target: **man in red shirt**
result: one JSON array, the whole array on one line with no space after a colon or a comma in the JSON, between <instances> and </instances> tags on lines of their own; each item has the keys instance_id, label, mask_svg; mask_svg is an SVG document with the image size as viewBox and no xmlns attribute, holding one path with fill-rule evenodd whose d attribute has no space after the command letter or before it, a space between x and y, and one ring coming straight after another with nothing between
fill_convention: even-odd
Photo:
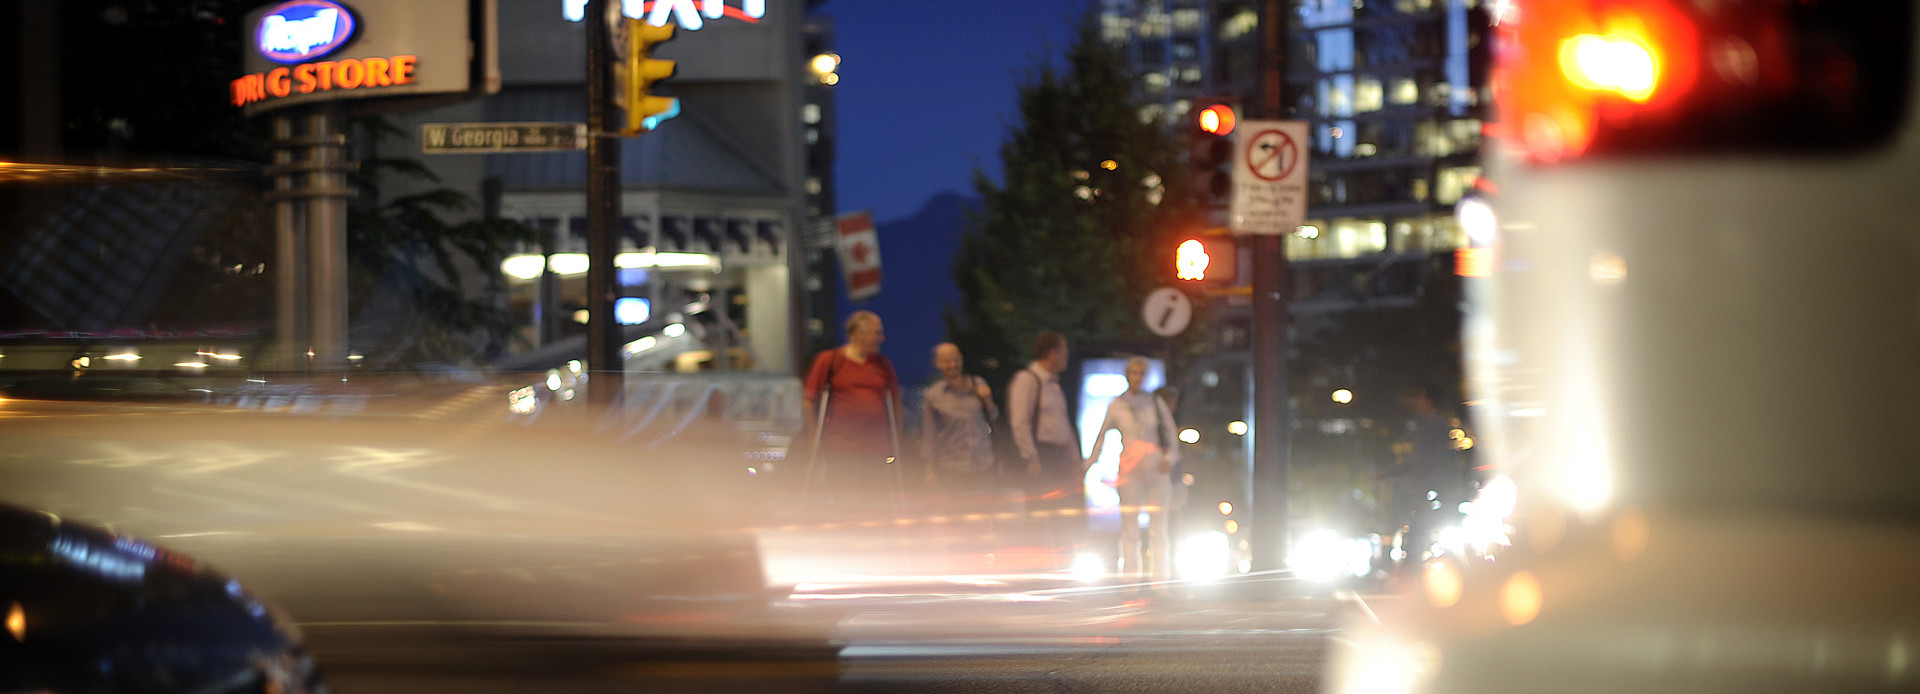
<instances>
[{"instance_id":1,"label":"man in red shirt","mask_svg":"<svg viewBox=\"0 0 1920 694\"><path fill-rule=\"evenodd\" d=\"M861 310L850 315L846 323L847 344L819 353L812 363L803 392L809 428L820 424L819 409L824 402L826 409L815 467L825 466L823 479L831 490L883 490L891 477L896 438L894 428L901 413L901 389L893 366L878 350L885 338L881 319L873 312Z\"/></svg>"}]
</instances>

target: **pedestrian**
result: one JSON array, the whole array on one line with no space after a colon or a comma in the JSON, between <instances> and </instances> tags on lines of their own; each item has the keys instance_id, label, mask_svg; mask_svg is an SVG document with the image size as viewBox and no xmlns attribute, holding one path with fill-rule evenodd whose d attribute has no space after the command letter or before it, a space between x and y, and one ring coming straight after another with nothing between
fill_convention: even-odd
<instances>
[{"instance_id":1,"label":"pedestrian","mask_svg":"<svg viewBox=\"0 0 1920 694\"><path fill-rule=\"evenodd\" d=\"M942 343L933 349L933 361L942 378L926 388L921 413L922 439L922 454L929 486L955 492L971 491L989 485L996 471L991 435L991 422L999 417L999 411L992 399L992 392L984 379L965 373L963 355L953 343Z\"/></svg>"},{"instance_id":2,"label":"pedestrian","mask_svg":"<svg viewBox=\"0 0 1920 694\"><path fill-rule=\"evenodd\" d=\"M1008 406L1009 425L1021 462L1032 485L1028 494L1030 510L1049 512L1054 521L1047 528L1056 547L1078 550L1086 533L1084 477L1080 447L1059 380L1069 363L1068 345L1062 333L1048 331L1035 336L1034 361L1013 376L1008 385ZM1066 558L1071 562L1076 551Z\"/></svg>"},{"instance_id":3,"label":"pedestrian","mask_svg":"<svg viewBox=\"0 0 1920 694\"><path fill-rule=\"evenodd\" d=\"M1101 456L1107 431L1118 431L1121 447L1116 484L1120 499L1120 555L1122 572L1157 583L1171 579L1169 530L1171 505L1171 472L1178 461L1177 436L1172 413L1161 398L1145 390L1145 377L1150 363L1143 357L1129 358L1124 372L1129 388L1111 402L1099 431L1095 434L1093 452L1083 463L1090 468ZM1147 550L1143 561L1139 515L1147 514Z\"/></svg>"},{"instance_id":4,"label":"pedestrian","mask_svg":"<svg viewBox=\"0 0 1920 694\"><path fill-rule=\"evenodd\" d=\"M885 338L881 318L868 310L852 312L845 324L847 344L819 353L813 361L802 392L809 428L820 427L812 433L819 442L813 466L826 465L822 478L830 491L870 491L885 487L893 472L889 467L899 452L895 449L897 419L901 410L900 389L895 369L879 349Z\"/></svg>"},{"instance_id":5,"label":"pedestrian","mask_svg":"<svg viewBox=\"0 0 1920 694\"><path fill-rule=\"evenodd\" d=\"M1403 526L1401 548L1405 554L1399 563L1398 578L1404 580L1412 578L1411 568L1424 562L1423 555L1434 540L1437 516L1441 510L1455 508L1464 490L1465 477L1449 434L1451 425L1435 405L1430 387L1409 385L1399 391L1396 402L1408 415L1405 457L1392 468L1375 473L1376 480L1393 480L1391 494L1396 530Z\"/></svg>"}]
</instances>

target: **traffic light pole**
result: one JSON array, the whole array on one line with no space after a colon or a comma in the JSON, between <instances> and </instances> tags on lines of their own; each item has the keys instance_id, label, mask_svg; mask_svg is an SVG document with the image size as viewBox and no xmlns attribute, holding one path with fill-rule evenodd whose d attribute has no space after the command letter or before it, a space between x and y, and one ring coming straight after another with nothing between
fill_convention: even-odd
<instances>
[{"instance_id":1,"label":"traffic light pole","mask_svg":"<svg viewBox=\"0 0 1920 694\"><path fill-rule=\"evenodd\" d=\"M613 120L611 85L612 32L608 19L608 0L588 0L585 14L587 30L586 73L589 141L587 151L587 214L589 267L587 275L588 326L586 362L590 369L589 402L596 410L612 406L624 390L624 365L619 358L618 326L614 314L618 225L621 217L620 182L620 129Z\"/></svg>"},{"instance_id":2,"label":"traffic light pole","mask_svg":"<svg viewBox=\"0 0 1920 694\"><path fill-rule=\"evenodd\" d=\"M1289 315L1286 292L1291 283L1283 235L1259 234L1251 235L1253 268L1251 301L1252 321L1251 345L1254 386L1253 468L1250 503L1254 570L1271 571L1284 569L1289 543L1288 521L1290 448L1290 423L1287 352ZM1284 112L1285 0L1264 0L1261 24L1263 78L1260 93L1260 110L1263 118L1283 119Z\"/></svg>"}]
</instances>

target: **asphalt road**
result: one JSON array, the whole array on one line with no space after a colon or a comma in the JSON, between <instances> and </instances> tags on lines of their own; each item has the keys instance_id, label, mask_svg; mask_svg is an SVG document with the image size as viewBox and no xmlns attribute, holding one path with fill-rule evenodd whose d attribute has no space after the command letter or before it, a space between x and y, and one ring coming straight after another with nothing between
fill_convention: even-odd
<instances>
[{"instance_id":1,"label":"asphalt road","mask_svg":"<svg viewBox=\"0 0 1920 694\"><path fill-rule=\"evenodd\" d=\"M1325 652L1348 602L1302 598L1300 586L1269 580L1228 594L1183 583L1150 600L1118 580L1079 581L1032 558L1033 542L1017 509L954 514L916 504L910 513L802 518L768 511L780 498L730 466L706 465L684 451L638 450L581 422L502 423L493 393L338 412L275 413L189 405L0 401L0 500L105 524L187 553L237 576L299 623L336 691L1012 691L1317 691Z\"/></svg>"}]
</instances>

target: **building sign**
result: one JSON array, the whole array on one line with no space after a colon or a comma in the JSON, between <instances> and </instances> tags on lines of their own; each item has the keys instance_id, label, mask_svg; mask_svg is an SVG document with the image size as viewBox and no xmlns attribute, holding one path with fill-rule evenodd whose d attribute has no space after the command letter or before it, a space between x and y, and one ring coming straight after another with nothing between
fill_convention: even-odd
<instances>
[{"instance_id":1,"label":"building sign","mask_svg":"<svg viewBox=\"0 0 1920 694\"><path fill-rule=\"evenodd\" d=\"M242 106L272 98L286 97L292 94L308 94L338 89L346 90L404 85L413 83L413 74L418 58L412 55L399 55L387 58L375 57L301 64L296 66L275 68L263 74L248 75L232 82L233 105Z\"/></svg>"},{"instance_id":2,"label":"building sign","mask_svg":"<svg viewBox=\"0 0 1920 694\"><path fill-rule=\"evenodd\" d=\"M665 26L670 22L677 23L682 29L691 31L703 28L705 20L727 18L739 20L751 24L759 22L766 15L766 0L608 0L618 4L624 16L645 21L656 26ZM564 0L563 13L568 22L584 21L587 0Z\"/></svg>"},{"instance_id":3,"label":"building sign","mask_svg":"<svg viewBox=\"0 0 1920 694\"><path fill-rule=\"evenodd\" d=\"M256 44L261 54L268 59L283 64L294 64L325 56L341 48L352 39L355 27L354 14L343 5L327 0L292 0L273 7L261 21L255 34Z\"/></svg>"},{"instance_id":4,"label":"building sign","mask_svg":"<svg viewBox=\"0 0 1920 694\"><path fill-rule=\"evenodd\" d=\"M377 97L400 97L497 90L497 67L493 60L493 0L419 0L347 3L331 0L289 0L249 13L245 26L251 39L242 57L246 73L230 82L229 101L251 113L303 103Z\"/></svg>"}]
</instances>

